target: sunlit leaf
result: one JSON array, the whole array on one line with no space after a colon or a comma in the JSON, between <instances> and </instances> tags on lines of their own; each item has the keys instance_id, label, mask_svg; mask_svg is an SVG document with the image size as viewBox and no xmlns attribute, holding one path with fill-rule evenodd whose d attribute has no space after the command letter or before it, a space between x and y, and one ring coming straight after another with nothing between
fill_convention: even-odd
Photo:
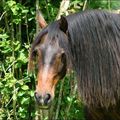
<instances>
[{"instance_id":1,"label":"sunlit leaf","mask_svg":"<svg viewBox=\"0 0 120 120\"><path fill-rule=\"evenodd\" d=\"M9 37L6 33L4 34L0 34L0 39L7 39Z\"/></svg>"},{"instance_id":2,"label":"sunlit leaf","mask_svg":"<svg viewBox=\"0 0 120 120\"><path fill-rule=\"evenodd\" d=\"M22 13L26 13L30 12L26 9L22 10Z\"/></svg>"},{"instance_id":3,"label":"sunlit leaf","mask_svg":"<svg viewBox=\"0 0 120 120\"><path fill-rule=\"evenodd\" d=\"M25 93L24 91L19 91L17 95L18 97L22 97Z\"/></svg>"},{"instance_id":4,"label":"sunlit leaf","mask_svg":"<svg viewBox=\"0 0 120 120\"><path fill-rule=\"evenodd\" d=\"M34 97L34 91L30 91L29 93L31 97Z\"/></svg>"},{"instance_id":5,"label":"sunlit leaf","mask_svg":"<svg viewBox=\"0 0 120 120\"><path fill-rule=\"evenodd\" d=\"M21 89L26 90L30 89L29 88L27 85L23 85L21 88Z\"/></svg>"},{"instance_id":6,"label":"sunlit leaf","mask_svg":"<svg viewBox=\"0 0 120 120\"><path fill-rule=\"evenodd\" d=\"M30 98L23 97L21 101L21 104L28 104L30 100Z\"/></svg>"}]
</instances>

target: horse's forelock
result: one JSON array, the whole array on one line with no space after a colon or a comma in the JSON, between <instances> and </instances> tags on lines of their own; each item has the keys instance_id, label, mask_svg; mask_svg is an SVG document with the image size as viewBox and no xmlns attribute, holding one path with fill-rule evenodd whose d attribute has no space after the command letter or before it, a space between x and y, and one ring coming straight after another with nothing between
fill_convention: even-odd
<instances>
[{"instance_id":1,"label":"horse's forelock","mask_svg":"<svg viewBox=\"0 0 120 120\"><path fill-rule=\"evenodd\" d=\"M36 37L32 44L29 55L28 66L28 73L32 72L34 68L34 60L35 54L34 53L36 46L40 44L42 38L46 33L47 35L48 30L47 27L45 28L40 32L39 33Z\"/></svg>"}]
</instances>

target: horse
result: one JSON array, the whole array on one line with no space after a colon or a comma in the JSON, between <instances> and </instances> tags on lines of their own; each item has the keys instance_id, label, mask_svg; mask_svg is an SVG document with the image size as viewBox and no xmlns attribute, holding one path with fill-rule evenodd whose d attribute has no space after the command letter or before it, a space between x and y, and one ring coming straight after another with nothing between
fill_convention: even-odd
<instances>
[{"instance_id":1,"label":"horse","mask_svg":"<svg viewBox=\"0 0 120 120\"><path fill-rule=\"evenodd\" d=\"M42 25L42 30L37 36L33 42L30 50L28 67L29 71L31 71L36 68L37 70L37 83L35 93L35 97L37 102L41 107L46 108L50 105L54 98L55 88L57 84L58 80L62 80L65 75L67 71L67 66L68 68L70 62L72 64L72 68L75 72L76 78L77 78L78 92L85 105L85 116L86 120L120 120L120 15L106 11L102 10L88 10L72 14L65 17L62 15L60 19L53 22L47 25L44 19L38 22Z\"/></svg>"}]
</instances>

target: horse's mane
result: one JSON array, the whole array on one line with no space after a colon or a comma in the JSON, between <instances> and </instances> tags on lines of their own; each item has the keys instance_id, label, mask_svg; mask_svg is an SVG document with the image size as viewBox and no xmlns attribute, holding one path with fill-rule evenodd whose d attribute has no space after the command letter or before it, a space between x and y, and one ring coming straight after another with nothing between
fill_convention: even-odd
<instances>
[{"instance_id":1,"label":"horse's mane","mask_svg":"<svg viewBox=\"0 0 120 120\"><path fill-rule=\"evenodd\" d=\"M80 94L85 102L88 104L93 105L100 105L107 106L111 104L115 104L116 100L120 97L120 15L107 12L103 11L99 11L95 10L97 11L86 11L79 14L78 13L67 17L69 28L68 27L69 33L69 45L68 45L70 49L69 51L72 62L74 64L74 68L77 73L78 81L78 85Z\"/></svg>"},{"instance_id":2,"label":"horse's mane","mask_svg":"<svg viewBox=\"0 0 120 120\"><path fill-rule=\"evenodd\" d=\"M47 35L48 29L47 31L47 27L41 31L35 38L35 39L32 44L29 55L28 68L28 72L29 72L33 71L34 67L34 58L36 55L35 46L36 48L37 44L38 46L41 41L41 39L46 33Z\"/></svg>"}]
</instances>

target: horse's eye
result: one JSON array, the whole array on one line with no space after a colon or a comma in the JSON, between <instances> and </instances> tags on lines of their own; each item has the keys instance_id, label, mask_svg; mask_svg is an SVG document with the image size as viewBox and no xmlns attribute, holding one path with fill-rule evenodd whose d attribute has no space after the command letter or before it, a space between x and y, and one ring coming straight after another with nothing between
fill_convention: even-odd
<instances>
[{"instance_id":1,"label":"horse's eye","mask_svg":"<svg viewBox=\"0 0 120 120\"><path fill-rule=\"evenodd\" d=\"M60 58L61 60L61 64L59 66L59 70L58 70L60 73L63 68L65 63L66 65L66 57L65 53L62 53Z\"/></svg>"},{"instance_id":2,"label":"horse's eye","mask_svg":"<svg viewBox=\"0 0 120 120\"><path fill-rule=\"evenodd\" d=\"M36 59L37 51L38 50L34 50L32 53L33 59L34 61Z\"/></svg>"},{"instance_id":3,"label":"horse's eye","mask_svg":"<svg viewBox=\"0 0 120 120\"><path fill-rule=\"evenodd\" d=\"M61 59L62 63L66 62L66 57L65 53L62 53L61 55Z\"/></svg>"},{"instance_id":4,"label":"horse's eye","mask_svg":"<svg viewBox=\"0 0 120 120\"><path fill-rule=\"evenodd\" d=\"M37 52L35 49L32 54L34 55L32 56L35 56Z\"/></svg>"}]
</instances>

